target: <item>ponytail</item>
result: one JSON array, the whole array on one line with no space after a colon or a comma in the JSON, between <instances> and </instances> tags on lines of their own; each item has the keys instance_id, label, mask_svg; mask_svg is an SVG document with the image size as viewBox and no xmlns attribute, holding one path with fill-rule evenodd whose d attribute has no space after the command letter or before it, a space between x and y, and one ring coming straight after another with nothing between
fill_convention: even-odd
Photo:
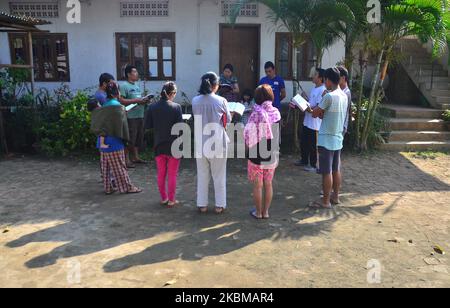
<instances>
[{"instance_id":1,"label":"ponytail","mask_svg":"<svg viewBox=\"0 0 450 308\"><path fill-rule=\"evenodd\" d=\"M209 95L209 94L213 93L213 88L218 85L219 81L218 75L212 72L211 72L202 76L202 80L199 92L202 95Z\"/></svg>"},{"instance_id":2,"label":"ponytail","mask_svg":"<svg viewBox=\"0 0 450 308\"><path fill-rule=\"evenodd\" d=\"M168 100L169 96L177 92L177 87L175 83L173 82L167 82L166 85L165 83L161 92L161 98Z\"/></svg>"}]
</instances>

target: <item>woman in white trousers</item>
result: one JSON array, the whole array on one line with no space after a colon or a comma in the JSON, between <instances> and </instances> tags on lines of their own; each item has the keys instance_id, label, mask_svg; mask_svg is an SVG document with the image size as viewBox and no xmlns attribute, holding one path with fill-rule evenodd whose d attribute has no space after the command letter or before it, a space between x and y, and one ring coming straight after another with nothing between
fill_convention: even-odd
<instances>
[{"instance_id":1,"label":"woman in white trousers","mask_svg":"<svg viewBox=\"0 0 450 308\"><path fill-rule=\"evenodd\" d=\"M226 127L231 121L232 117L228 109L228 102L223 98L215 94L219 89L219 77L214 73L207 73L202 78L202 83L199 92L200 95L194 98L192 104L195 126L195 151L197 163L197 205L201 213L205 213L208 211L209 197L209 187L211 176L213 179L215 194L215 210L217 214L222 214L227 206L226 176L228 143L230 142L226 131Z\"/></svg>"}]
</instances>

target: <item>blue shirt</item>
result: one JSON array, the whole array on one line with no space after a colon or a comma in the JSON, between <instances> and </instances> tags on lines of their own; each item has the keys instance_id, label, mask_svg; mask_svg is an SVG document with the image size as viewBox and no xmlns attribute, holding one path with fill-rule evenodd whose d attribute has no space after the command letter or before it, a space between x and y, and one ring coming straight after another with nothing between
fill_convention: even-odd
<instances>
[{"instance_id":1,"label":"blue shirt","mask_svg":"<svg viewBox=\"0 0 450 308\"><path fill-rule=\"evenodd\" d=\"M105 142L104 143L110 147L106 149L104 149L100 148L101 143L100 142L100 138L102 137L98 137L97 142L97 148L103 153L109 153L121 151L125 149L125 147L123 142L121 139L114 137L110 137L106 136L105 138Z\"/></svg>"},{"instance_id":2,"label":"blue shirt","mask_svg":"<svg viewBox=\"0 0 450 308\"><path fill-rule=\"evenodd\" d=\"M348 99L346 94L339 88L338 89L324 96L319 106L320 109L324 110L324 116L319 133L318 142L318 147L323 147L330 151L337 151L342 150L344 137L344 126L347 115L348 105Z\"/></svg>"},{"instance_id":3,"label":"blue shirt","mask_svg":"<svg viewBox=\"0 0 450 308\"><path fill-rule=\"evenodd\" d=\"M101 105L102 106L106 103L108 99L107 96L106 92L102 91L103 90L99 90L95 93L95 97L97 100Z\"/></svg>"},{"instance_id":4,"label":"blue shirt","mask_svg":"<svg viewBox=\"0 0 450 308\"><path fill-rule=\"evenodd\" d=\"M279 76L275 76L275 78L274 79L270 79L270 78L266 76L260 80L259 85L262 85L267 84L271 86L274 93L275 99L273 103L273 106L279 109L281 108L281 91L286 88L285 87L285 81Z\"/></svg>"},{"instance_id":5,"label":"blue shirt","mask_svg":"<svg viewBox=\"0 0 450 308\"><path fill-rule=\"evenodd\" d=\"M125 147L123 142L120 138L106 136L105 138L105 142L104 143L110 147L107 149L101 149L100 146L100 137L98 137L97 143L97 147L100 151L101 152L106 153L110 153L120 151L125 149ZM121 106L120 102L116 99L107 99L105 103L103 103L103 107L117 106Z\"/></svg>"}]
</instances>

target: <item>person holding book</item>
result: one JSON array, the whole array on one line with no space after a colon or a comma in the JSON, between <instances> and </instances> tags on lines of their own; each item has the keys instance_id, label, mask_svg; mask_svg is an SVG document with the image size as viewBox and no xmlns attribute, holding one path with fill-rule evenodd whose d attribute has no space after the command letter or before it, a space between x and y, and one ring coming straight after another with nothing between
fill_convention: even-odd
<instances>
[{"instance_id":1,"label":"person holding book","mask_svg":"<svg viewBox=\"0 0 450 308\"><path fill-rule=\"evenodd\" d=\"M228 144L230 141L227 134L226 129L232 118L228 108L228 103L226 99L215 94L219 89L219 78L215 73L211 72L204 75L201 80L201 85L199 91L199 95L192 100L192 107L194 118L195 130L194 134L197 166L197 205L201 213L205 213L208 211L209 195L209 184L212 177L214 183L215 197L215 210L217 214L222 214L227 207L226 178Z\"/></svg>"},{"instance_id":2,"label":"person holding book","mask_svg":"<svg viewBox=\"0 0 450 308\"><path fill-rule=\"evenodd\" d=\"M234 75L234 67L230 64L226 64L223 69L223 71L220 77L220 82L219 95L226 99L230 102L237 102L237 99L240 92L238 80Z\"/></svg>"},{"instance_id":3,"label":"person holding book","mask_svg":"<svg viewBox=\"0 0 450 308\"><path fill-rule=\"evenodd\" d=\"M343 66L339 66L338 68L340 72L340 81L339 85L342 90L346 95L348 99L348 109L344 127L344 134L346 135L349 131L351 126L352 116L352 94L348 84L349 80L349 74L348 70L344 67Z\"/></svg>"},{"instance_id":4,"label":"person holding book","mask_svg":"<svg viewBox=\"0 0 450 308\"><path fill-rule=\"evenodd\" d=\"M278 109L273 107L274 95L272 88L268 85L262 85L257 88L255 94L255 106L244 131L244 137L248 154L248 179L253 185L253 193L255 205L255 209L250 212L251 216L256 219L270 219L269 212L273 197L273 187L272 183L278 163L279 158L278 147L278 143L275 139L279 136L273 129L281 119L281 115ZM263 190L265 190L264 199L263 198Z\"/></svg>"},{"instance_id":5,"label":"person holding book","mask_svg":"<svg viewBox=\"0 0 450 308\"><path fill-rule=\"evenodd\" d=\"M92 116L91 129L98 137L97 147L101 153L101 166L102 176L105 194L109 195L118 191L122 194L133 194L142 192L142 190L132 184L127 170L124 149L125 151L125 144L129 139L128 123L125 111L119 101L120 93L118 85L115 81L110 81L106 87L107 100L103 106L92 111Z\"/></svg>"},{"instance_id":6,"label":"person holding book","mask_svg":"<svg viewBox=\"0 0 450 308\"><path fill-rule=\"evenodd\" d=\"M183 117L181 105L174 103L174 100L177 94L177 88L175 82L167 82L163 87L161 93L161 100L154 104L150 105L146 118L145 129L154 129L154 145L155 159L157 167L157 180L161 198L161 205L171 208L175 207L178 203L176 196L177 180L181 157L174 157L172 154L172 145L178 136L172 135L172 130L173 126L179 123L183 123ZM168 192L166 189L166 184L168 187ZM168 178L168 183L165 182Z\"/></svg>"},{"instance_id":7,"label":"person holding book","mask_svg":"<svg viewBox=\"0 0 450 308\"><path fill-rule=\"evenodd\" d=\"M319 105L326 90L324 83L324 78L325 70L318 68L313 78L313 82L315 86L311 91L309 98L309 106L305 111L303 127L301 138L301 159L296 164L297 166L304 167L304 170L308 172L316 172L317 168L317 139L321 124L321 118L313 118L313 110Z\"/></svg>"},{"instance_id":8,"label":"person holding book","mask_svg":"<svg viewBox=\"0 0 450 308\"><path fill-rule=\"evenodd\" d=\"M348 109L348 98L339 86L340 78L340 71L336 68L331 68L325 71L325 83L329 93L324 96L318 107L313 110L313 118L321 118L322 122L318 137L320 171L323 179L323 196L322 200L311 203L310 206L316 208L324 208L328 209L332 208L332 204L336 205L340 203L339 197L342 179L341 172L341 151L343 147L344 133L344 126Z\"/></svg>"},{"instance_id":9,"label":"person holding book","mask_svg":"<svg viewBox=\"0 0 450 308\"><path fill-rule=\"evenodd\" d=\"M123 106L128 106L138 104L133 109L129 110L127 114L130 134L130 143L128 149L126 150L127 164L127 168L135 168L135 164L147 163L139 157L139 149L142 148L144 140L144 120L146 105L148 104L148 100L142 97L142 92L138 84L139 78L139 74L137 68L129 64L125 69L125 73L126 81L120 85L120 89L123 96L119 99Z\"/></svg>"}]
</instances>

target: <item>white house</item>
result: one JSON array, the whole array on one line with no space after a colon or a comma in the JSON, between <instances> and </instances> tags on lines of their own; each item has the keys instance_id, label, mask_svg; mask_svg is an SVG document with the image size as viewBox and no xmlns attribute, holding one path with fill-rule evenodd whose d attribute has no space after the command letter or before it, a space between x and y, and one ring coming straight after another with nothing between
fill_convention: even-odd
<instances>
[{"instance_id":1,"label":"white house","mask_svg":"<svg viewBox=\"0 0 450 308\"><path fill-rule=\"evenodd\" d=\"M314 55L311 47L306 45L294 55L290 42L291 38L281 26L275 26L268 17L269 10L263 5L253 4L243 9L236 25L230 28L228 16L231 1L209 0L81 0L81 24L72 24L67 21L67 0L14 0L10 2L1 0L0 11L16 14L23 14L51 21L51 25L39 27L50 33L33 34L36 87L56 88L63 82L69 84L71 89L83 89L97 85L98 76L104 72L109 72L121 79L124 66L129 63L138 66L146 88L157 92L165 80L175 80L181 90L191 97L196 94L201 75L208 71L219 72L225 63L233 64L242 89L255 87L259 78L264 75L264 63L269 60L277 64L279 74L287 80L288 96L292 95L292 63L296 63L299 77L306 89L313 87L308 77L310 69L314 64ZM11 64L22 58L26 61L26 38L19 33L0 33L0 64ZM324 54L323 67L333 66L344 59L343 42L339 42Z\"/></svg>"}]
</instances>

